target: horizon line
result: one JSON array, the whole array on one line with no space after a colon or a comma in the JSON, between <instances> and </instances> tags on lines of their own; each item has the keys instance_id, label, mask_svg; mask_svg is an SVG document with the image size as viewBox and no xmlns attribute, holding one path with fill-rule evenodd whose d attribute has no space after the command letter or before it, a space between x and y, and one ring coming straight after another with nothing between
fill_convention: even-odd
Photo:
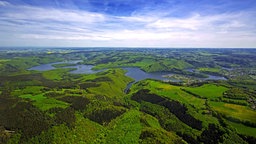
<instances>
[{"instance_id":1,"label":"horizon line","mask_svg":"<svg viewBox=\"0 0 256 144\"><path fill-rule=\"evenodd\" d=\"M108 48L123 49L127 48L132 49L256 49L256 47L144 47L140 46L136 47L135 46L127 47L111 46L0 46L0 49L5 48L82 48L80 49L85 48Z\"/></svg>"}]
</instances>

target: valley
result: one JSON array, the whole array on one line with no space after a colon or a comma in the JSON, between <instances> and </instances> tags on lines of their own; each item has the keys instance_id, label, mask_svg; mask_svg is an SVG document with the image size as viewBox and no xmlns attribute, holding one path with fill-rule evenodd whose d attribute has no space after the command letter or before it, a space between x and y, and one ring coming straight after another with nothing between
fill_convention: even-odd
<instances>
[{"instance_id":1,"label":"valley","mask_svg":"<svg viewBox=\"0 0 256 144\"><path fill-rule=\"evenodd\" d=\"M0 54L0 143L57 143L61 141L66 143L188 143L256 143L256 79L256 49L174 49L112 48L66 48L50 49L30 50L19 48L13 50L1 48Z\"/></svg>"}]
</instances>

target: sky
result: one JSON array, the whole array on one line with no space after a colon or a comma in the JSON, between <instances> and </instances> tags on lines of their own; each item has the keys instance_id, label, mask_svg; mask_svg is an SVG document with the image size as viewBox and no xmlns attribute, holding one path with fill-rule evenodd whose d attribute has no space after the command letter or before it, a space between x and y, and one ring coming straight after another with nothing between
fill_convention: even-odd
<instances>
[{"instance_id":1,"label":"sky","mask_svg":"<svg viewBox=\"0 0 256 144\"><path fill-rule=\"evenodd\" d=\"M140 47L187 48L256 48L256 0L0 0L0 46L4 47L13 46L58 47Z\"/></svg>"}]
</instances>

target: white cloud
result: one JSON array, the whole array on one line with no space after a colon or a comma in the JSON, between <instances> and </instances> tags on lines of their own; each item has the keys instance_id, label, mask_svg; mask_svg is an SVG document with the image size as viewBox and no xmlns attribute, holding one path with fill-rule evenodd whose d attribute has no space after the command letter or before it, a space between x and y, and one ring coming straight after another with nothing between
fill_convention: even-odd
<instances>
[{"instance_id":1,"label":"white cloud","mask_svg":"<svg viewBox=\"0 0 256 144\"><path fill-rule=\"evenodd\" d=\"M179 29L181 28L182 29L195 30L199 28L203 23L200 22L197 17L199 16L194 16L192 17L183 19L177 18L165 18L161 19L161 18L158 20L152 23L148 24L148 27L158 28L162 29L160 28Z\"/></svg>"},{"instance_id":2,"label":"white cloud","mask_svg":"<svg viewBox=\"0 0 256 144\"><path fill-rule=\"evenodd\" d=\"M11 4L5 1L0 1L0 6L7 6Z\"/></svg>"},{"instance_id":3,"label":"white cloud","mask_svg":"<svg viewBox=\"0 0 256 144\"><path fill-rule=\"evenodd\" d=\"M184 30L199 31L203 31L208 32L217 31L225 29L226 30L231 29L236 31L239 28L246 28L247 26L245 22L249 24L251 23L248 21L246 21L242 18L247 14L238 14L234 13L236 14L222 14L207 16L201 16L198 14L192 16L187 18L168 18L160 19L154 22L147 25L149 27L159 29L179 30L183 29Z\"/></svg>"},{"instance_id":4,"label":"white cloud","mask_svg":"<svg viewBox=\"0 0 256 144\"><path fill-rule=\"evenodd\" d=\"M98 46L113 45L118 44L121 46L150 46L174 47L178 46L183 47L234 47L238 46L245 47L256 47L256 23L252 19L256 16L255 12L248 12L226 13L211 15L201 15L195 12L187 17L175 17L167 16L167 13L163 14L141 13L130 16L112 16L104 14L79 10L44 8L21 5L12 5L4 1L0 1L0 6L5 6L6 10L1 14L0 12L0 29L2 32L0 38L4 39L5 35L14 35L13 39L28 41L38 41L57 40L61 46L65 43L75 41L80 44L87 43Z\"/></svg>"},{"instance_id":5,"label":"white cloud","mask_svg":"<svg viewBox=\"0 0 256 144\"><path fill-rule=\"evenodd\" d=\"M8 13L2 15L6 17L15 20L15 19L20 20L29 20L33 21L44 20L49 20L63 22L71 22L90 23L104 21L104 15L97 13L88 12L84 11L74 10L56 9L48 8L49 9L35 7L27 6L16 6Z\"/></svg>"}]
</instances>

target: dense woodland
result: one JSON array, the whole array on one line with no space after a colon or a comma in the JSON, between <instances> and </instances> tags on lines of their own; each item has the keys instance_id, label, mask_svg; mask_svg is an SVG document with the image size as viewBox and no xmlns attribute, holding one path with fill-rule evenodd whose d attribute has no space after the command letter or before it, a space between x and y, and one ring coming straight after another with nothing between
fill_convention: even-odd
<instances>
[{"instance_id":1,"label":"dense woodland","mask_svg":"<svg viewBox=\"0 0 256 144\"><path fill-rule=\"evenodd\" d=\"M87 48L83 49L69 48L48 48L34 49L16 48L10 49L0 48L0 143L7 143L12 144L21 143L111 143L192 143L196 144L203 143L211 144L220 143L232 144L237 143L243 143L256 144L256 49L135 49ZM126 94L124 91L128 84L135 80L127 76L123 67L138 67L146 72L169 72L176 75L174 76L180 80L175 82L147 79L135 82ZM93 69L101 71L88 74L73 74L69 72L75 69L65 67L75 65L64 63L72 60L80 60L78 64L94 65ZM65 62L61 64L54 64L55 69L45 71L27 70L32 67L54 62ZM208 74L225 77L225 80L201 80L208 77Z\"/></svg>"}]
</instances>

